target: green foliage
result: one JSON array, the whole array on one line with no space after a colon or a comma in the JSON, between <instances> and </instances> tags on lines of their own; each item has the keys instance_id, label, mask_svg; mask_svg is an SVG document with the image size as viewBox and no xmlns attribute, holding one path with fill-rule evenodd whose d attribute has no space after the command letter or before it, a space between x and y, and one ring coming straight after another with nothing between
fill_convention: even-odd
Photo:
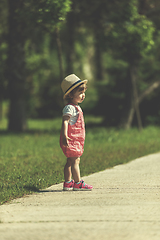
<instances>
[{"instance_id":1,"label":"green foliage","mask_svg":"<svg viewBox=\"0 0 160 240\"><path fill-rule=\"evenodd\" d=\"M30 97L28 101L28 117L45 118L49 118L57 116L61 113L62 103L62 99L59 79L58 70L57 72L58 64L57 53L55 49L56 44L54 39L53 41L49 34L44 36L43 41L41 44L43 51L39 52L38 51L34 43L30 40L27 41L25 46L26 56L26 65L27 71L28 77L27 75L28 90L30 93ZM52 43L52 48L49 47Z\"/></svg>"},{"instance_id":2,"label":"green foliage","mask_svg":"<svg viewBox=\"0 0 160 240\"><path fill-rule=\"evenodd\" d=\"M28 9L32 9L31 12L33 15L33 19L35 15L36 21L36 22L45 26L45 28L52 32L56 29L54 28L57 27L61 24L59 23L65 20L66 13L70 10L70 6L71 2L70 0L46 0L36 1L30 0L32 1L26 1L26 6Z\"/></svg>"},{"instance_id":3,"label":"green foliage","mask_svg":"<svg viewBox=\"0 0 160 240\"><path fill-rule=\"evenodd\" d=\"M117 125L122 111L126 107L125 97L127 93L128 70L131 65L138 65L137 77L139 94L147 88L151 83L159 78L160 61L159 42L159 10L160 4L156 1L145 1L145 5L144 9L140 9L140 1L136 0L108 1L110 0L84 0L80 1L72 0L19 0L10 2L16 5L16 17L19 22L23 22L23 27L22 32L25 39L25 55L27 82L26 87L28 91L27 113L28 117L45 118L52 118L61 114L61 110L63 105L60 85L58 56L55 29L61 27L62 58L64 65L64 72L68 73L67 67L68 59L70 59L73 70L77 75L89 79L91 83L87 92L87 97L83 105L83 107L86 113L95 113L106 117L106 125ZM7 26L8 8L7 1L2 0L0 4L0 97L5 93L4 90L7 86L6 76L5 72L8 47L7 42L8 24ZM154 123L159 124L159 105L154 104L159 101L159 90L148 97L140 107L143 121L144 124ZM95 63L95 57L96 47L98 48L102 64L101 69L103 82L97 83L97 79L95 74L98 67ZM68 20L68 16L73 16L72 25ZM67 54L72 53L70 58L67 58ZM153 104L157 106L153 112ZM71 45L70 38L74 41ZM105 112L103 109L105 103Z\"/></svg>"},{"instance_id":4,"label":"green foliage","mask_svg":"<svg viewBox=\"0 0 160 240\"><path fill-rule=\"evenodd\" d=\"M29 22L33 24L32 27L28 26L28 30L34 30L34 26L36 26L36 31L41 39L37 47L37 37L33 36L26 43L25 49L26 53L26 58L28 77L27 75L28 90L30 94L28 101L28 116L44 118L54 117L60 113L61 101L61 92L59 80L59 72L56 70L60 67L58 65L57 48L55 40L52 35L47 34L43 35L44 30L50 33L53 33L55 29L61 26L61 22L64 21L66 14L70 9L71 0L61 0L35 1L29 0L31 1L25 1L24 6L25 12L23 18L26 14L29 19Z\"/></svg>"},{"instance_id":5,"label":"green foliage","mask_svg":"<svg viewBox=\"0 0 160 240\"><path fill-rule=\"evenodd\" d=\"M59 118L52 121L32 120L28 121L30 132L16 135L7 133L1 130L0 147L0 204L1 204L14 198L21 197L26 194L39 191L39 189L43 189L52 185L63 181L63 169L66 161L59 146L59 137L61 124L61 120ZM101 127L96 127L101 123L101 119L94 116L86 116L86 135L85 150L80 162L81 176L87 175L99 171L115 166L115 165L125 163L138 157L151 153L159 151L160 141L160 129L156 127L149 127L140 132L136 129L132 129L128 131L117 130L113 128L109 129ZM4 129L4 122L2 127L0 122L0 129ZM90 128L90 124L94 124L94 127Z\"/></svg>"},{"instance_id":6,"label":"green foliage","mask_svg":"<svg viewBox=\"0 0 160 240\"><path fill-rule=\"evenodd\" d=\"M7 5L6 1L2 0L0 3L0 100L1 100L5 97L6 99L6 88L7 82L5 77L5 73L4 70L6 66L5 67L5 63L7 56L7 45L5 37L7 33L7 18L8 12ZM0 114L1 116L1 112Z\"/></svg>"},{"instance_id":7,"label":"green foliage","mask_svg":"<svg viewBox=\"0 0 160 240\"><path fill-rule=\"evenodd\" d=\"M148 69L146 64L145 66L143 61L147 62L150 55L154 59L153 55L154 49L158 49L156 43L158 38L156 37L157 31L153 22L146 16L139 14L138 1L134 0L128 1L113 1L109 3L108 7L110 10L108 14L102 14L98 20L100 23L101 28L96 29L99 33L100 44L102 63L100 70L102 69L104 77L101 82L96 84L99 98L95 111L98 114L105 116L106 120L105 123L109 126L116 126L120 123L122 115L129 109L129 98L127 99L128 95L132 96L132 84L130 84L131 79L130 68L137 66L137 71L136 80L138 83L138 95L152 83L158 76L158 72L154 68L159 65L159 60L152 62L152 66L148 67L154 71L154 77L151 78L147 75ZM144 125L146 122L146 111L144 116L144 111L141 111ZM142 68L143 63L143 73L141 73ZM158 117L156 122L160 122ZM103 110L104 106L105 102L105 111ZM148 108L148 113L150 112Z\"/></svg>"},{"instance_id":8,"label":"green foliage","mask_svg":"<svg viewBox=\"0 0 160 240\"><path fill-rule=\"evenodd\" d=\"M155 28L152 21L150 21L146 16L138 14L138 9L136 5L136 1L129 1L128 4L129 4L128 13L128 18L124 19L124 18L118 20L116 16L120 17L121 15L117 14L116 10L114 13L115 15L115 19L111 14L111 22L108 27L106 32L107 40L107 44L109 43L110 47L114 48L116 50L115 53L116 56L120 56L121 59L123 59L131 64L137 64L140 58L150 50L151 50L154 44L154 36Z\"/></svg>"},{"instance_id":9,"label":"green foliage","mask_svg":"<svg viewBox=\"0 0 160 240\"><path fill-rule=\"evenodd\" d=\"M35 0L25 0L22 5L21 1L17 3L17 7L16 11L17 15L17 18L20 22L22 19L26 19L24 32L26 35L30 33L34 33L36 27L37 28L38 28L46 30L50 32L54 31L56 27L60 27L60 23L65 20L65 17L70 8L71 1L69 0L40 0L41 1Z\"/></svg>"}]
</instances>

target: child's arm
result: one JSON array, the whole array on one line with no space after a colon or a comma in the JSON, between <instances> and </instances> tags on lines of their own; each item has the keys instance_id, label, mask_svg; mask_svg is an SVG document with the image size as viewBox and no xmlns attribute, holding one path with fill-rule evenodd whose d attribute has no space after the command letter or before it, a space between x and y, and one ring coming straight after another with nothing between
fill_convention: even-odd
<instances>
[{"instance_id":1,"label":"child's arm","mask_svg":"<svg viewBox=\"0 0 160 240\"><path fill-rule=\"evenodd\" d=\"M62 124L62 141L64 146L68 147L68 140L73 140L69 138L68 135L68 125L70 117L70 116L65 115L64 117L63 115Z\"/></svg>"}]
</instances>

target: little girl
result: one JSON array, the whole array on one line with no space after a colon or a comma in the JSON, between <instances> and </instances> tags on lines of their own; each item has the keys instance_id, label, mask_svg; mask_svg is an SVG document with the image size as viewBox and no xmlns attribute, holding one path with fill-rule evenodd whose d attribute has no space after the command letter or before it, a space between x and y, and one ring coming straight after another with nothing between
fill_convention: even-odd
<instances>
[{"instance_id":1,"label":"little girl","mask_svg":"<svg viewBox=\"0 0 160 240\"><path fill-rule=\"evenodd\" d=\"M72 189L77 191L84 190L92 190L92 186L87 184L82 180L80 178L80 171L79 167L80 159L81 154L82 156L85 137L85 128L83 114L82 110L78 104L82 102L85 98L86 84L87 80L81 81L75 74L71 74L65 78L62 82L61 86L64 93L64 98L68 103L63 110L63 115L61 132L60 139L60 145L64 154L67 158L67 162L64 168L64 175L65 181L63 185L63 190L70 190ZM73 181L71 178L72 175Z\"/></svg>"}]
</instances>

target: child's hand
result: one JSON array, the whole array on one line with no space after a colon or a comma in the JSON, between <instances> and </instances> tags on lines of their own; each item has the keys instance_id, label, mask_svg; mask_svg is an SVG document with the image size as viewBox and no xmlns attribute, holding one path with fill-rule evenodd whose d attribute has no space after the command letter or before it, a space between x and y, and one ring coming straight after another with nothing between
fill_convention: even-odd
<instances>
[{"instance_id":1,"label":"child's hand","mask_svg":"<svg viewBox=\"0 0 160 240\"><path fill-rule=\"evenodd\" d=\"M72 141L72 139L67 136L63 136L62 142L63 144L64 145L62 146L69 147L68 140Z\"/></svg>"}]
</instances>

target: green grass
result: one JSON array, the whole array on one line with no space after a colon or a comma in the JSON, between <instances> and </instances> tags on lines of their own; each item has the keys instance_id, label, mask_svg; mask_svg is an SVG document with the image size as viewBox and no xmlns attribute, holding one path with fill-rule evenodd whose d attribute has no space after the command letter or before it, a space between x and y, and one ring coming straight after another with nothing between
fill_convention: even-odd
<instances>
[{"instance_id":1,"label":"green grass","mask_svg":"<svg viewBox=\"0 0 160 240\"><path fill-rule=\"evenodd\" d=\"M59 135L61 124L61 119L56 119L52 120L31 120L28 122L29 130L27 133L18 134L8 133L5 131L7 124L6 119L0 122L0 193L0 204L15 198L38 191L38 190L63 181L63 170L65 162L65 158L59 146ZM160 151L160 128L151 126L146 128L140 133L137 129L133 129L126 131L123 130L109 129L97 126L101 122L101 118L86 117L86 134L85 151L81 158L80 168L81 170L81 176L83 176L112 167L118 164L122 164L141 156ZM89 127L89 123L95 123L95 126Z\"/></svg>"}]
</instances>

